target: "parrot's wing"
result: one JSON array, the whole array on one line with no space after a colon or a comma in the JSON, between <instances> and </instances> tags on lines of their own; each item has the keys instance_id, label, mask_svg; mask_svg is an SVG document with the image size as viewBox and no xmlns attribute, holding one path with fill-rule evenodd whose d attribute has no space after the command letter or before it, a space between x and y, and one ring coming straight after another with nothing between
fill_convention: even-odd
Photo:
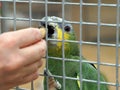
<instances>
[{"instance_id":1,"label":"parrot's wing","mask_svg":"<svg viewBox=\"0 0 120 90\"><path fill-rule=\"evenodd\" d=\"M79 89L80 87L80 79L79 81L80 77L79 79L80 74L78 72L77 76L77 80L78 78L77 82ZM96 67L93 63L89 63L95 68L96 70Z\"/></svg>"},{"instance_id":2,"label":"parrot's wing","mask_svg":"<svg viewBox=\"0 0 120 90\"><path fill-rule=\"evenodd\" d=\"M82 84L82 90L97 90L98 88L98 82L97 84L98 78L98 71L96 67L92 64L84 62L82 64L82 72L81 73L79 72L76 77L78 78L77 82L79 89L81 85L80 80L80 78L79 78L81 75L82 73L82 79L84 79L88 81L81 80L83 81ZM103 84L100 84L100 90L108 90L108 89L107 85ZM103 75L101 73L100 76L100 80L101 82L105 82L105 79Z\"/></svg>"}]
</instances>

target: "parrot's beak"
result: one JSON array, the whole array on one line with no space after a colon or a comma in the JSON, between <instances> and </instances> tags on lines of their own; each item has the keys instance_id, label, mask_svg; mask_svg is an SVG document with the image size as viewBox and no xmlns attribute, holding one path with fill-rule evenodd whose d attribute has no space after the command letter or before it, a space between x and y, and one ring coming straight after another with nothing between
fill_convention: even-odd
<instances>
[{"instance_id":1,"label":"parrot's beak","mask_svg":"<svg viewBox=\"0 0 120 90\"><path fill-rule=\"evenodd\" d=\"M41 22L41 23L40 27L44 27L47 28L48 32L47 30L47 35L49 39L57 39L57 34L56 23L52 23L52 22L47 23L47 24L46 26L45 22Z\"/></svg>"}]
</instances>

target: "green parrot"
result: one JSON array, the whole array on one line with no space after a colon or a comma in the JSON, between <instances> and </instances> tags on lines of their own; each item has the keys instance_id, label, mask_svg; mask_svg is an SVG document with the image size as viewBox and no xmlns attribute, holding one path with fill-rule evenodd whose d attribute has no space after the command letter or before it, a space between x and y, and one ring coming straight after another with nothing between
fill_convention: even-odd
<instances>
[{"instance_id":1,"label":"green parrot","mask_svg":"<svg viewBox=\"0 0 120 90\"><path fill-rule=\"evenodd\" d=\"M86 61L86 60L80 53L79 44L75 42L76 38L75 35L74 30L71 24L59 17L53 16L47 16L49 17L44 17L41 19L40 26L48 28L47 29L47 37L48 55L47 68L45 71L46 78L45 79L45 90L108 90L108 86L106 84L102 83L99 83L98 85L98 71L96 67L94 65L84 61ZM100 82L106 82L106 81L103 75L101 73L99 78ZM52 88L52 86L49 86L53 84L54 84ZM81 59L81 64L80 62ZM47 78L48 76L48 80ZM50 81L51 79L51 83ZM48 88L50 89L47 89Z\"/></svg>"}]
</instances>

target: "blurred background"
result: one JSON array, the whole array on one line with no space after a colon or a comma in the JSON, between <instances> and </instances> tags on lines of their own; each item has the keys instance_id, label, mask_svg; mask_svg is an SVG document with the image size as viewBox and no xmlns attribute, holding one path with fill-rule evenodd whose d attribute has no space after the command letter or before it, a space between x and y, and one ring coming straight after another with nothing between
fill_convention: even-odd
<instances>
[{"instance_id":1,"label":"blurred background","mask_svg":"<svg viewBox=\"0 0 120 90\"><path fill-rule=\"evenodd\" d=\"M99 8L98 7L98 0L83 0L84 4L81 10L80 5L80 0L65 0L66 3L69 3L64 5L64 14L63 11L63 7L61 3L63 1L59 0L48 0L49 4L45 5L44 0L32 0L32 3L28 3L31 1L29 0L15 0L18 2L13 2L12 0L8 0L8 2L1 2L0 5L1 12L0 19L1 23L0 26L0 30L1 32L8 31L16 30L28 27L37 27L39 26L39 22L41 18L47 15L50 16L57 16L61 17L64 15L66 20L68 20L72 22L76 22L77 23L73 24L74 29L77 36L77 40L80 40L80 34L82 35L82 40L86 42L82 46L82 53L88 60L93 61L97 61L98 56L97 55L99 51L100 53L100 60L102 63L106 63L106 65L100 65L100 69L102 73L106 76L107 80L111 83L109 86L110 90L116 90L116 85L115 87L116 79L116 66L115 68L116 62L116 54L120 58L120 48L117 48L119 52L116 52L116 46L115 48L116 40L116 35L119 34L119 39L120 37L120 29L118 34L117 32L116 34L117 29L116 25L117 21L117 13L120 13L120 12L117 11L117 0L101 0L101 3L104 5ZM102 24L99 29L100 29L100 34L99 32L100 38L100 43L104 43L105 44L100 46L100 50L98 50L97 45L91 44L93 43L97 43L98 37L98 26L97 24L99 20ZM40 90L36 88L39 86L39 78L35 83L35 90ZM84 23L81 28L79 23L80 21L80 17L82 17L82 20ZM27 84L20 87L28 88L28 90L31 84ZM119 60L118 58L119 65L119 76L120 74L120 59ZM98 15L98 10L100 9L100 15ZM81 34L80 29L82 29L82 34ZM119 77L119 81L120 83L120 79ZM100 16L99 18L97 17Z\"/></svg>"}]
</instances>

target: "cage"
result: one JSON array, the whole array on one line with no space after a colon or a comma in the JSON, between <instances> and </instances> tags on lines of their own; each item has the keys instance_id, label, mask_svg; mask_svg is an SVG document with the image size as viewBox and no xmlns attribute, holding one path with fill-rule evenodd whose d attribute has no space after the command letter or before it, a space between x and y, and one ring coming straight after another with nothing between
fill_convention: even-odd
<instances>
[{"instance_id":1,"label":"cage","mask_svg":"<svg viewBox=\"0 0 120 90\"><path fill-rule=\"evenodd\" d=\"M75 31L75 33L77 37L77 41L79 44L80 49L80 53L87 59L89 63L92 63L96 65L98 70L99 75L101 71L107 79L107 82L103 82L108 85L109 89L110 90L119 90L120 88L120 59L120 43L119 45L120 37L120 0L0 0L1 1L0 8L1 12L0 19L1 34L2 33L9 31L15 31L23 28L30 27L38 27L42 17L53 16L61 17L62 18L69 21L69 22L73 27ZM18 86L10 90L39 90L40 78L36 80L31 82L24 85ZM59 59L59 58L54 57L50 56L46 56L46 60L48 60L48 58ZM65 83L63 83L63 90L65 90ZM61 76L65 81L66 77L65 76ZM99 78L97 82L99 86L100 84ZM98 86L97 90L101 90ZM65 57L60 60L65 60ZM65 66L63 64L63 71ZM74 79L72 78L66 78L69 79ZM43 78L45 76L43 75L42 75ZM62 53L64 54L64 50ZM41 73L40 76L41 77Z\"/></svg>"}]
</instances>

